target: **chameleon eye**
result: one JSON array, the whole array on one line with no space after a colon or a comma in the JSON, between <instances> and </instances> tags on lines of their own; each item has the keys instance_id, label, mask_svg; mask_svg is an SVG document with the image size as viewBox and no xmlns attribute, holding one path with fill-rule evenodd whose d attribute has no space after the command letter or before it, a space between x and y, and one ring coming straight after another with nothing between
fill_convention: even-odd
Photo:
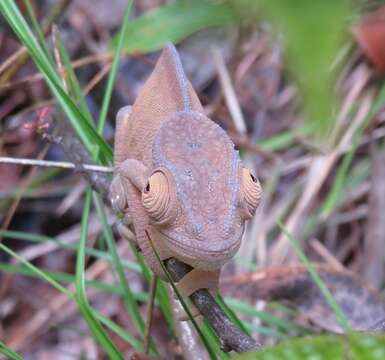
<instances>
[{"instance_id":1,"label":"chameleon eye","mask_svg":"<svg viewBox=\"0 0 385 360\"><path fill-rule=\"evenodd\" d=\"M254 214L260 202L261 197L262 193L262 189L258 179L246 168L242 168L241 177L241 204L245 212L245 218L250 219Z\"/></svg>"},{"instance_id":2,"label":"chameleon eye","mask_svg":"<svg viewBox=\"0 0 385 360\"><path fill-rule=\"evenodd\" d=\"M143 191L145 194L149 193L150 191L150 182L148 181Z\"/></svg>"},{"instance_id":3,"label":"chameleon eye","mask_svg":"<svg viewBox=\"0 0 385 360\"><path fill-rule=\"evenodd\" d=\"M166 176L163 172L157 171L151 175L147 183L142 192L142 203L152 221L158 224L163 224L167 223L175 218L173 208L175 208L171 190L169 182Z\"/></svg>"}]
</instances>

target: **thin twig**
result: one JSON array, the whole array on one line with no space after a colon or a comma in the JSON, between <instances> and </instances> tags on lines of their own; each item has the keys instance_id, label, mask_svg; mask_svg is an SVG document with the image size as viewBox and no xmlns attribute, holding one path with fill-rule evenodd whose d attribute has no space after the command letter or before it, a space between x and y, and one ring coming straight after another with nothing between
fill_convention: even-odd
<instances>
[{"instance_id":1,"label":"thin twig","mask_svg":"<svg viewBox=\"0 0 385 360\"><path fill-rule=\"evenodd\" d=\"M52 34L53 50L55 59L58 69L60 76L62 80L64 90L68 95L69 91L69 86L68 75L64 66L58 46L58 41L59 31L56 25L54 23L52 26Z\"/></svg>"},{"instance_id":2,"label":"thin twig","mask_svg":"<svg viewBox=\"0 0 385 360\"><path fill-rule=\"evenodd\" d=\"M346 270L346 269L336 257L332 254L330 252L319 240L315 239L310 242L310 245L317 254L328 264L334 269L337 270L342 271Z\"/></svg>"},{"instance_id":3,"label":"thin twig","mask_svg":"<svg viewBox=\"0 0 385 360\"><path fill-rule=\"evenodd\" d=\"M77 169L79 166L76 164L69 162L65 162L42 160L22 158L4 157L0 157L0 163L3 163L19 165L35 166L46 167L53 167L67 169ZM85 164L80 164L84 169L92 172L111 173L113 172L113 167L101 166L97 165Z\"/></svg>"},{"instance_id":4,"label":"thin twig","mask_svg":"<svg viewBox=\"0 0 385 360\"><path fill-rule=\"evenodd\" d=\"M152 325L153 315L154 302L155 298L157 282L157 276L153 275L150 285L149 296L150 296L149 301L147 307L146 316L146 320L144 338L144 354L148 354L150 343L150 337Z\"/></svg>"},{"instance_id":5,"label":"thin twig","mask_svg":"<svg viewBox=\"0 0 385 360\"><path fill-rule=\"evenodd\" d=\"M84 96L88 95L91 90L107 75L110 70L112 65L111 63L106 63L102 68L89 82L86 86L82 91L83 96Z\"/></svg>"},{"instance_id":6,"label":"thin twig","mask_svg":"<svg viewBox=\"0 0 385 360\"><path fill-rule=\"evenodd\" d=\"M231 114L236 130L241 134L246 134L247 130L245 121L243 116L242 111L236 96L229 73L228 72L221 53L218 48L214 47L212 51L214 62L222 88L227 106Z\"/></svg>"},{"instance_id":7,"label":"thin twig","mask_svg":"<svg viewBox=\"0 0 385 360\"><path fill-rule=\"evenodd\" d=\"M91 64L99 62L100 63L109 63L113 57L113 53L105 52L103 53L87 56L71 62L71 66L74 70L81 67ZM21 86L26 84L40 81L44 79L44 75L39 72L26 76L17 80L11 81L4 83L0 83L0 91L5 90L9 90L16 87Z\"/></svg>"},{"instance_id":8,"label":"thin twig","mask_svg":"<svg viewBox=\"0 0 385 360\"><path fill-rule=\"evenodd\" d=\"M193 293L190 297L191 300L203 316L210 324L217 334L220 339L222 347L224 351L229 351L233 350L239 353L249 351L253 349L258 349L260 346L255 340L240 331L240 330L226 315L217 304L215 300L208 290L204 289L200 289ZM177 282L187 274L192 268L188 265L174 258L172 258L165 261L166 267L172 277L173 281Z\"/></svg>"}]
</instances>

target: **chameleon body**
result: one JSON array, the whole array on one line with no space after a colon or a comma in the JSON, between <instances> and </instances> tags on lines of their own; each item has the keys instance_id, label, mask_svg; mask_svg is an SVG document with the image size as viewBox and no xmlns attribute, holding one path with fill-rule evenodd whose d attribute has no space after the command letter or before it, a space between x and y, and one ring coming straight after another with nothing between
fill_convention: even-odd
<instances>
[{"instance_id":1,"label":"chameleon body","mask_svg":"<svg viewBox=\"0 0 385 360\"><path fill-rule=\"evenodd\" d=\"M224 130L204 115L202 107L197 96L185 75L177 51L173 45L168 45L163 51L153 71L132 107L125 107L118 112L117 118L114 153L116 170L111 186L111 199L115 208L132 218L138 244L148 264L155 274L165 279L164 273L154 253L151 242L162 260L173 257L192 266L193 270L178 283L179 289L185 297L201 287L216 292L220 269L236 252L241 242L245 221L253 215L260 199L261 189L258 181L242 164L232 142Z\"/></svg>"}]
</instances>

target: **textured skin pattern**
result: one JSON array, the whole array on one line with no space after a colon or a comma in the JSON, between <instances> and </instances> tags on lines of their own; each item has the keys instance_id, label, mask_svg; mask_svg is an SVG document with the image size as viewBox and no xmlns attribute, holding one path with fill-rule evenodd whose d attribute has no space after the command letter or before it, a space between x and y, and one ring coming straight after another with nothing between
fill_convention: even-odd
<instances>
[{"instance_id":1,"label":"textured skin pattern","mask_svg":"<svg viewBox=\"0 0 385 360\"><path fill-rule=\"evenodd\" d=\"M124 119L124 125L122 125L125 136L124 141L120 141L115 150L119 153L121 162L128 158L133 158L141 161L148 167L152 167L152 146L155 135L162 123L167 120L177 112L182 111L190 111L194 110L203 113L202 107L191 85L185 76L175 49L173 46L168 46L164 50L155 67L154 71L146 82L143 88L133 106L129 118Z\"/></svg>"},{"instance_id":2,"label":"textured skin pattern","mask_svg":"<svg viewBox=\"0 0 385 360\"><path fill-rule=\"evenodd\" d=\"M147 262L155 274L165 279L164 274L151 247L150 239L162 259L173 257L187 263L195 268L189 278L200 279L195 289L204 287L206 277L208 289L215 291L221 266L237 251L243 234L245 217L241 202L241 166L238 154L228 136L219 126L203 115L203 109L190 83L185 76L175 48L170 44L163 51L152 73L131 109L124 108L117 114L117 133L115 137L115 162L116 170L111 189L113 203L117 204L132 217L138 243ZM165 206L165 200L172 210L164 213L171 214L170 221L162 222L150 217L143 204L143 198L148 209L158 202L142 193L147 185L143 180L150 177L160 189L169 189L168 196L154 199L163 199L160 203ZM181 283L185 296L194 291L194 285ZM155 209L153 215L163 214L163 210Z\"/></svg>"},{"instance_id":3,"label":"textured skin pattern","mask_svg":"<svg viewBox=\"0 0 385 360\"><path fill-rule=\"evenodd\" d=\"M177 196L180 206L180 215L175 223L170 226L159 230L168 238L167 244L173 252L178 252L185 262L193 266L208 270L219 268L231 257L238 248L243 230L243 223L237 212L238 205L240 160L233 144L227 135L220 127L199 112L185 111L177 114L161 126L155 138L153 149L153 164L155 168L165 168L170 172L175 182Z\"/></svg>"}]
</instances>

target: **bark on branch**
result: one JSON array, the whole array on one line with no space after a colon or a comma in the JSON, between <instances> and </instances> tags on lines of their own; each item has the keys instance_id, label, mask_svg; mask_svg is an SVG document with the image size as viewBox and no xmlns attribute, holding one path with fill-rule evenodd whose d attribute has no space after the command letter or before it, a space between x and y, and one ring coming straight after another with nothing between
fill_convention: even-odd
<instances>
[{"instance_id":1,"label":"bark on branch","mask_svg":"<svg viewBox=\"0 0 385 360\"><path fill-rule=\"evenodd\" d=\"M203 316L210 324L220 339L222 347L224 351L229 351L233 350L240 353L259 348L260 345L253 339L240 331L240 330L227 316L217 304L212 295L205 289L200 289L193 293L190 297L191 300L199 310ZM171 276L174 281L177 282L193 268L190 266L174 258L172 258L165 261L165 265Z\"/></svg>"}]
</instances>

